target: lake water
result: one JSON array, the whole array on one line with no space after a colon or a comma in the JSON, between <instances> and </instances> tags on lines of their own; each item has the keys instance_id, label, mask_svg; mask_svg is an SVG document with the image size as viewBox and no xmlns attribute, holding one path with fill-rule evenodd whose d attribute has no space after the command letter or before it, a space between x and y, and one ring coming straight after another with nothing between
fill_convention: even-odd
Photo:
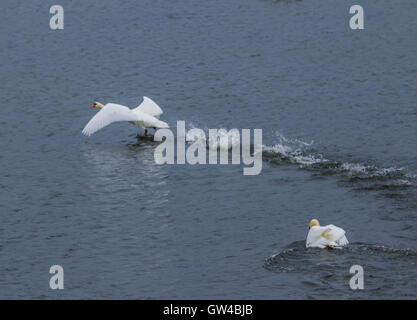
<instances>
[{"instance_id":1,"label":"lake water","mask_svg":"<svg viewBox=\"0 0 417 320\"><path fill-rule=\"evenodd\" d=\"M125 1L2 1L0 5L0 99L0 299L42 298L183 299L272 299L417 298L417 72L416 57L417 3L413 1L359 0L365 11L365 30L350 30L350 1L281 1L259 0L169 1L155 0ZM258 176L243 176L243 165L156 165L154 159L155 142L135 137L142 130L127 123L114 123L88 138L80 132L97 110L87 107L95 101L120 103L135 108L144 96L149 96L165 110L162 118L175 130L177 120L185 120L187 128L263 129L263 169ZM343 227L351 244L345 250L319 250L303 248L311 218ZM349 286L349 268L356 263L364 267L365 290L352 291ZM65 290L49 289L49 266L59 264L65 269ZM49 7L61 3L65 13L65 30L49 29Z\"/></svg>"}]
</instances>

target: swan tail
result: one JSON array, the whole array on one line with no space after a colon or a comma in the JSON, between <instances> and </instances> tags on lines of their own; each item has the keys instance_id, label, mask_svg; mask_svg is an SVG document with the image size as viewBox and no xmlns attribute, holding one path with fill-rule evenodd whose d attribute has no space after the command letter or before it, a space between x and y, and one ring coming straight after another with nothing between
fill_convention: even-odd
<instances>
[{"instance_id":1,"label":"swan tail","mask_svg":"<svg viewBox=\"0 0 417 320\"><path fill-rule=\"evenodd\" d=\"M156 128L169 128L169 126L166 122L159 120L158 121L155 125Z\"/></svg>"}]
</instances>

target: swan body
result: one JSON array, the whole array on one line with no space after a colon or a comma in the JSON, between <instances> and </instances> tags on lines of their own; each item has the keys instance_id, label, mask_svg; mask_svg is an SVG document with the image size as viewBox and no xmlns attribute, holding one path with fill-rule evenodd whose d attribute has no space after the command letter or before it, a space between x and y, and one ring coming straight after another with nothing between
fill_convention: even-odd
<instances>
[{"instance_id":1,"label":"swan body","mask_svg":"<svg viewBox=\"0 0 417 320\"><path fill-rule=\"evenodd\" d=\"M313 247L324 248L328 247L335 248L340 248L349 244L349 243L345 235L345 230L332 224L324 226L320 226L318 220L314 219L310 222L309 228L310 227L306 242L306 247Z\"/></svg>"},{"instance_id":2,"label":"swan body","mask_svg":"<svg viewBox=\"0 0 417 320\"><path fill-rule=\"evenodd\" d=\"M163 112L159 106L154 101L147 97L144 97L143 102L137 107L133 109L129 109L128 107L122 105L111 103L104 105L98 102L94 103L91 107L95 107L101 109L87 124L84 128L82 132L84 135L89 136L101 129L114 122L126 121L145 129L145 136L148 128L169 128L169 125L165 122L158 119Z\"/></svg>"}]
</instances>

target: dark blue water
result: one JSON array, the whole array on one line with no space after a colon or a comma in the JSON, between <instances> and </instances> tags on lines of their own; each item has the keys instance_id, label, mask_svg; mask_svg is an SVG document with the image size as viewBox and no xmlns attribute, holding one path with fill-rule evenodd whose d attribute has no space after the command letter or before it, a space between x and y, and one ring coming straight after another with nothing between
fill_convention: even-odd
<instances>
[{"instance_id":1,"label":"dark blue water","mask_svg":"<svg viewBox=\"0 0 417 320\"><path fill-rule=\"evenodd\" d=\"M413 1L359 1L365 11L365 30L349 30L349 1L271 1L267 0L191 1L24 1L5 0L0 3L0 106L0 298L123 298L134 299L159 298L315 298L416 298L417 253L417 77L416 56L417 4ZM243 176L241 165L155 165L154 158L155 142L135 138L140 129L125 123L113 124L87 139L80 131L96 111L88 107L93 101L114 102L135 108L146 94L164 109L163 119L175 130L176 120L185 120L188 128L259 128L263 130L263 169L259 176ZM351 244L345 251L304 250L308 223L311 218L344 227ZM354 291L349 288L349 269L352 264L361 264L365 271L365 289ZM65 290L54 291L49 288L49 268L56 263L65 269ZM65 13L65 29L54 31L49 29L49 7L61 3Z\"/></svg>"}]
</instances>

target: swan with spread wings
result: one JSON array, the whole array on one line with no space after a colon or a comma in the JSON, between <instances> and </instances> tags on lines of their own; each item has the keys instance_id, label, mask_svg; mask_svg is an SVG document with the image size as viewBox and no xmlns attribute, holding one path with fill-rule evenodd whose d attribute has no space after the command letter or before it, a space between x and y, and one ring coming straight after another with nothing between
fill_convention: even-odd
<instances>
[{"instance_id":1,"label":"swan with spread wings","mask_svg":"<svg viewBox=\"0 0 417 320\"><path fill-rule=\"evenodd\" d=\"M148 127L156 130L156 128L169 128L169 125L165 122L158 119L163 112L162 109L151 99L145 96L142 103L137 107L133 109L129 109L128 107L121 105L112 103L108 103L104 105L99 102L96 102L89 107L101 109L87 124L82 131L84 135L89 136L101 129L114 122L126 121L142 128L145 130L145 135L146 137Z\"/></svg>"}]
</instances>

